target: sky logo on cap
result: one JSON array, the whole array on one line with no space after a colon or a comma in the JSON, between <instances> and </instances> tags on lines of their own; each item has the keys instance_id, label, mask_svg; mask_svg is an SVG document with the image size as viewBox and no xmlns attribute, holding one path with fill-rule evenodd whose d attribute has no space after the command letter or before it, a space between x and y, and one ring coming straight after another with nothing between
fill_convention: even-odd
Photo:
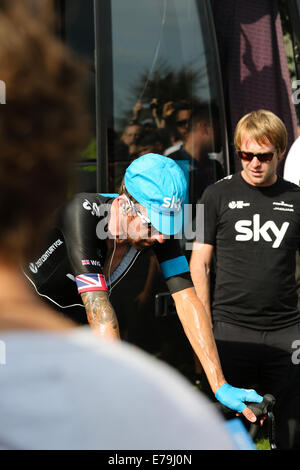
<instances>
[{"instance_id":1,"label":"sky logo on cap","mask_svg":"<svg viewBox=\"0 0 300 470\"><path fill-rule=\"evenodd\" d=\"M163 202L162 207L168 208L171 209L178 211L182 210L181 209L182 202L183 198L179 199L176 200L174 196L172 197L166 197L163 199L164 203Z\"/></svg>"}]
</instances>

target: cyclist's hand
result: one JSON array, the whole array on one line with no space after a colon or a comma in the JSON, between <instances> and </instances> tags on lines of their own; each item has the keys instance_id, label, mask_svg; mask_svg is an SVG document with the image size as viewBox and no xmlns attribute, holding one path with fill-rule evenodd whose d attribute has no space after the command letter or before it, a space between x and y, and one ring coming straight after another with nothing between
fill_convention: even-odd
<instances>
[{"instance_id":1,"label":"cyclist's hand","mask_svg":"<svg viewBox=\"0 0 300 470\"><path fill-rule=\"evenodd\" d=\"M236 388L231 386L227 383L225 383L216 391L215 396L224 406L231 409L243 414L250 422L255 422L257 418L253 412L247 407L246 403L254 402L257 403L262 403L263 397L257 394L255 390L249 389L244 389Z\"/></svg>"}]
</instances>

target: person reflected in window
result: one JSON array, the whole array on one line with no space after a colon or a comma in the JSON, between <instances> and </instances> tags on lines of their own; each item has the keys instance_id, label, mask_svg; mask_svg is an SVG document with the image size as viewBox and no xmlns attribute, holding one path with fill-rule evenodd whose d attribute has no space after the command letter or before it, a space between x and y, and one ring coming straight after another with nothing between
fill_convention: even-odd
<instances>
[{"instance_id":1,"label":"person reflected in window","mask_svg":"<svg viewBox=\"0 0 300 470\"><path fill-rule=\"evenodd\" d=\"M168 146L169 142L168 134L166 133L164 129L154 129L148 130L146 127L142 132L136 141L136 157L144 155L148 153L152 153L163 154L163 150Z\"/></svg>"},{"instance_id":2,"label":"person reflected in window","mask_svg":"<svg viewBox=\"0 0 300 470\"><path fill-rule=\"evenodd\" d=\"M151 115L152 128L155 128L168 134L170 142L164 150L164 155L168 155L172 152L178 150L183 143L188 131L188 128L192 111L192 104L186 100L179 100L177 101L173 100L163 101L155 97L151 101L149 108ZM129 124L143 124L142 119L141 121L142 112L145 107L141 101L138 101L134 107L132 113L132 119Z\"/></svg>"},{"instance_id":3,"label":"person reflected in window","mask_svg":"<svg viewBox=\"0 0 300 470\"><path fill-rule=\"evenodd\" d=\"M172 145L164 151L164 155L167 156L176 151L182 146L184 142L188 132L192 110L192 106L187 100L182 100L177 102L172 102L172 114L170 114L166 120L166 128L168 129Z\"/></svg>"},{"instance_id":4,"label":"person reflected in window","mask_svg":"<svg viewBox=\"0 0 300 470\"><path fill-rule=\"evenodd\" d=\"M120 138L120 144L118 149L117 160L126 160L126 159L130 160L130 155L135 153L136 149L135 141L140 134L142 128L140 124L129 124L124 130Z\"/></svg>"},{"instance_id":5,"label":"person reflected in window","mask_svg":"<svg viewBox=\"0 0 300 470\"><path fill-rule=\"evenodd\" d=\"M193 109L183 143L177 151L169 154L169 157L177 161L183 170L189 182L189 203L196 203L206 187L224 176L224 172L221 164L211 153L219 153L221 149L220 127L218 115L218 109L214 106L206 103L197 105Z\"/></svg>"},{"instance_id":6,"label":"person reflected in window","mask_svg":"<svg viewBox=\"0 0 300 470\"><path fill-rule=\"evenodd\" d=\"M122 179L124 171L130 163L136 156L137 147L136 146L136 140L139 136L142 129L142 125L129 123L121 134L120 139L115 132L108 141L111 142L109 146L110 153L109 156L109 183L110 191L115 192L116 193Z\"/></svg>"}]
</instances>

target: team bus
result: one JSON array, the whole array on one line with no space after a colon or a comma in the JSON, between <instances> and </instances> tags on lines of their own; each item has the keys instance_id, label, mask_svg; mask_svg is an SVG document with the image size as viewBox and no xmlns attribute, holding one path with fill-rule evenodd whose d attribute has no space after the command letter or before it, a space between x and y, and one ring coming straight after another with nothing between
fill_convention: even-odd
<instances>
[{"instance_id":1,"label":"team bus","mask_svg":"<svg viewBox=\"0 0 300 470\"><path fill-rule=\"evenodd\" d=\"M260 108L268 109L280 116L287 126L289 138L288 149L298 135L300 90L300 0L229 0L223 1L214 0L56 0L56 6L59 18L57 33L85 65L87 70L86 89L88 104L93 130L90 142L82 152L82 158L77 167L79 182L76 191L107 193L117 193L124 171L132 160L148 152L162 153L176 159L186 172L189 183L189 202L195 204L206 186L240 168L233 149L233 132L238 119L247 112ZM125 320L127 340L155 353L183 370L188 376L191 372L185 364L193 364L192 354L182 331L150 250L140 264L136 264L128 274L132 288L132 294L118 285L111 298L117 312ZM124 295L134 307L127 314L124 304ZM188 155L192 157L195 165L184 166ZM191 114L196 124L191 127Z\"/></svg>"}]
</instances>

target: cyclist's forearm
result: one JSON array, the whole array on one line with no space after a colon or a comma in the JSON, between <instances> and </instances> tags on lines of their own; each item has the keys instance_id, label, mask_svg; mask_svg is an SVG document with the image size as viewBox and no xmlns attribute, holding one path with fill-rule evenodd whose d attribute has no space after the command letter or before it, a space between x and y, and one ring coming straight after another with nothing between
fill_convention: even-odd
<instances>
[{"instance_id":1,"label":"cyclist's forearm","mask_svg":"<svg viewBox=\"0 0 300 470\"><path fill-rule=\"evenodd\" d=\"M210 294L210 267L213 248L208 245L194 243L192 255L190 261L190 268L192 280L198 297L202 303L210 320L212 325L211 303Z\"/></svg>"},{"instance_id":2,"label":"cyclist's forearm","mask_svg":"<svg viewBox=\"0 0 300 470\"><path fill-rule=\"evenodd\" d=\"M190 288L173 294L177 312L185 332L194 350L202 365L214 394L218 388L226 382L222 370L218 354L209 319L204 309L193 288Z\"/></svg>"},{"instance_id":3,"label":"cyclist's forearm","mask_svg":"<svg viewBox=\"0 0 300 470\"><path fill-rule=\"evenodd\" d=\"M88 321L93 331L99 336L110 339L120 339L119 329L118 322L114 309L109 301L107 293L102 291L93 291L81 294L82 299L84 304L87 316Z\"/></svg>"}]
</instances>

